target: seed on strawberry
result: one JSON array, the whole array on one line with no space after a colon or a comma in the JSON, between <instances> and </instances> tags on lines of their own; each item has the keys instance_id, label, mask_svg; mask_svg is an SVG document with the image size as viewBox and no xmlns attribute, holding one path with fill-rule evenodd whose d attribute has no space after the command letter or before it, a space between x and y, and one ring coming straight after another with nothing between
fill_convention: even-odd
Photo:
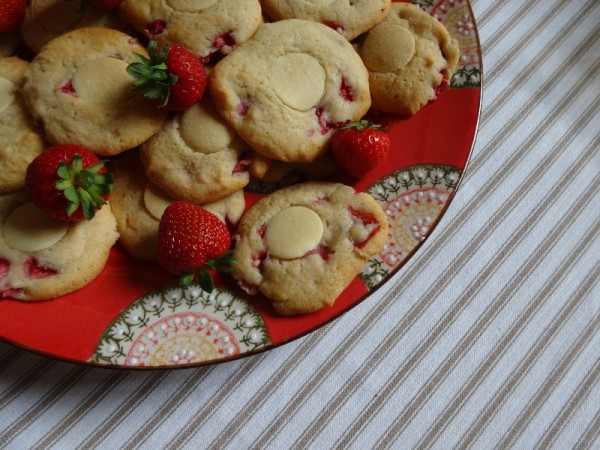
<instances>
[{"instance_id":1,"label":"seed on strawberry","mask_svg":"<svg viewBox=\"0 0 600 450\"><path fill-rule=\"evenodd\" d=\"M16 30L19 28L25 17L25 13L27 5L27 0L2 0L0 3L0 32L11 32Z\"/></svg>"},{"instance_id":2,"label":"seed on strawberry","mask_svg":"<svg viewBox=\"0 0 600 450\"><path fill-rule=\"evenodd\" d=\"M197 277L202 289L211 293L215 285L207 269L212 269L227 272L232 272L231 263L235 261L230 252L231 238L226 225L216 216L210 212L194 204L183 201L176 201L169 205L164 212L159 223L158 238L158 259L161 266L171 273L181 276L180 283L183 287L189 284Z\"/></svg>"},{"instance_id":3,"label":"seed on strawberry","mask_svg":"<svg viewBox=\"0 0 600 450\"><path fill-rule=\"evenodd\" d=\"M391 146L389 135L386 133L381 125L374 124L366 120L362 120L350 124L340 128L334 133L331 143L331 148L335 158L344 171L350 175L357 178L363 177L384 162L390 152Z\"/></svg>"},{"instance_id":4,"label":"seed on strawberry","mask_svg":"<svg viewBox=\"0 0 600 450\"><path fill-rule=\"evenodd\" d=\"M138 53L133 53L138 61L127 66L127 71L135 80L133 90L137 92L143 92L145 97L156 101L159 107L166 107L169 111L182 112L188 109L201 99L206 89L206 73L203 65L199 58L194 55L185 48L176 44L164 44L159 48L155 40L151 40L148 46L149 59Z\"/></svg>"},{"instance_id":5,"label":"seed on strawberry","mask_svg":"<svg viewBox=\"0 0 600 450\"><path fill-rule=\"evenodd\" d=\"M71 221L90 220L105 203L114 187L112 174L106 170L103 163L95 154L80 146L68 144L62 144L47 149L33 160L29 165L26 172L26 191L33 202L48 215L58 220Z\"/></svg>"}]
</instances>

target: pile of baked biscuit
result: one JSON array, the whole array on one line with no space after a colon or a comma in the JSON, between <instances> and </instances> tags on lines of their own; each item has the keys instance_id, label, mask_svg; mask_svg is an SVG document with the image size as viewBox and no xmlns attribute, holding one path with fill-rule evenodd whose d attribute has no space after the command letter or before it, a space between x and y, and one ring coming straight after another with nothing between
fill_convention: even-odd
<instances>
[{"instance_id":1,"label":"pile of baked biscuit","mask_svg":"<svg viewBox=\"0 0 600 450\"><path fill-rule=\"evenodd\" d=\"M31 0L20 32L0 37L0 297L28 301L52 299L83 287L103 270L112 247L117 242L134 258L156 262L156 235L161 214L171 201L184 200L199 204L219 216L232 230L234 251L239 263L234 277L246 291L266 295L280 314L308 313L332 304L365 264L385 243L389 229L384 211L368 194L355 192L351 186L326 180L338 169L328 150L331 137L342 124L362 119L369 110L410 116L432 101L451 77L459 58L458 45L441 23L415 5L387 0L358 0L350 3L333 0L197 0L124 0L116 11L99 12L66 0ZM51 145L65 143L81 145L107 160L117 184L109 202L92 221L57 224L32 207L23 189L25 171L30 161ZM134 53L145 54L148 36L161 42L173 42L185 46L202 60L208 74L208 88L202 100L184 113L168 113L130 90L133 82L125 68L135 60ZM268 194L248 209L243 191L252 182L284 184L291 174L300 174L300 181Z\"/></svg>"}]
</instances>

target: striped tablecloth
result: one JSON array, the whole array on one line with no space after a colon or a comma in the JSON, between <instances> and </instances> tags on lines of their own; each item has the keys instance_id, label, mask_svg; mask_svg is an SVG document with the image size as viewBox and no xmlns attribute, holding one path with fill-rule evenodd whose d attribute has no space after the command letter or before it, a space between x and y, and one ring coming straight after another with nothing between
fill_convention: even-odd
<instances>
[{"instance_id":1,"label":"striped tablecloth","mask_svg":"<svg viewBox=\"0 0 600 450\"><path fill-rule=\"evenodd\" d=\"M272 448L480 448L600 448L600 2L596 0L472 0L472 6L479 31L483 56L483 104L478 135L463 183L445 216L420 251L382 290L334 322L299 340L259 355L219 365L174 371L137 372L92 368L49 359L0 343L0 447L12 449L45 448Z\"/></svg>"}]
</instances>

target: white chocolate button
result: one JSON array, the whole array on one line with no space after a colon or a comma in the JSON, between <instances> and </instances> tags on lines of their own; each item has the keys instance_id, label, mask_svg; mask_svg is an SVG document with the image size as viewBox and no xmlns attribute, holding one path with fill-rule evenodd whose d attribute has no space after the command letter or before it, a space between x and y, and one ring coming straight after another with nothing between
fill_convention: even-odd
<instances>
[{"instance_id":1,"label":"white chocolate button","mask_svg":"<svg viewBox=\"0 0 600 450\"><path fill-rule=\"evenodd\" d=\"M320 217L311 209L301 206L293 206L282 210L275 214L268 222L265 234L265 244L267 249L272 256L282 259L292 259L301 257L309 251L317 247L321 239L323 232L323 224Z\"/></svg>"},{"instance_id":2,"label":"white chocolate button","mask_svg":"<svg viewBox=\"0 0 600 450\"><path fill-rule=\"evenodd\" d=\"M381 73L393 72L406 66L414 56L415 50L415 39L411 31L398 23L389 23L385 22L377 26L369 32L363 44L361 51L361 55L365 64L371 71Z\"/></svg>"},{"instance_id":3,"label":"white chocolate button","mask_svg":"<svg viewBox=\"0 0 600 450\"><path fill-rule=\"evenodd\" d=\"M151 215L158 220L160 220L165 210L173 201L166 193L151 183L147 183L146 187L145 187L143 196L144 202L144 206Z\"/></svg>"},{"instance_id":4,"label":"white chocolate button","mask_svg":"<svg viewBox=\"0 0 600 450\"><path fill-rule=\"evenodd\" d=\"M5 78L0 77L0 113L3 111L14 101L17 90L16 86L9 80Z\"/></svg>"},{"instance_id":5,"label":"white chocolate button","mask_svg":"<svg viewBox=\"0 0 600 450\"><path fill-rule=\"evenodd\" d=\"M235 136L235 132L222 120L212 105L208 102L204 101L193 106L180 116L180 125L179 132L182 138L189 147L199 152L208 154L219 151L227 147L231 143Z\"/></svg>"},{"instance_id":6,"label":"white chocolate button","mask_svg":"<svg viewBox=\"0 0 600 450\"><path fill-rule=\"evenodd\" d=\"M278 57L273 65L270 69L269 78L273 90L283 103L293 109L300 111L305 111L317 104L323 95L325 88L325 71L319 62L312 56L300 53L290 53Z\"/></svg>"},{"instance_id":7,"label":"white chocolate button","mask_svg":"<svg viewBox=\"0 0 600 450\"><path fill-rule=\"evenodd\" d=\"M32 203L25 203L10 213L4 224L3 233L4 240L7 245L17 250L28 252L35 252L43 250L50 247L60 241L65 235L69 227L68 223L55 220L45 214Z\"/></svg>"},{"instance_id":8,"label":"white chocolate button","mask_svg":"<svg viewBox=\"0 0 600 450\"><path fill-rule=\"evenodd\" d=\"M127 63L117 58L103 56L85 62L78 68L73 77L72 83L77 95L88 102L100 105L116 105L126 101L132 98L131 89L134 81L126 71Z\"/></svg>"},{"instance_id":9,"label":"white chocolate button","mask_svg":"<svg viewBox=\"0 0 600 450\"><path fill-rule=\"evenodd\" d=\"M31 2L31 7L34 19L38 26L42 29L53 34L57 33L62 34L76 27L77 23L82 19L83 15L80 3L76 2L72 2L51 0L36 0Z\"/></svg>"},{"instance_id":10,"label":"white chocolate button","mask_svg":"<svg viewBox=\"0 0 600 450\"><path fill-rule=\"evenodd\" d=\"M196 13L213 5L218 1L216 0L167 0L167 4L171 7L177 11L185 12Z\"/></svg>"}]
</instances>

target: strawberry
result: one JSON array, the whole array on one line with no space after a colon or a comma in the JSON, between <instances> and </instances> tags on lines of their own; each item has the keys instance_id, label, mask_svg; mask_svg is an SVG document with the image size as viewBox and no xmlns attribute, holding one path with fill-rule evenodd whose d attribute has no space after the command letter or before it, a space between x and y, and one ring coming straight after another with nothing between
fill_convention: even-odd
<instances>
[{"instance_id":1,"label":"strawberry","mask_svg":"<svg viewBox=\"0 0 600 450\"><path fill-rule=\"evenodd\" d=\"M9 32L17 30L20 26L24 19L27 5L27 0L2 0L0 3L0 32Z\"/></svg>"},{"instance_id":2,"label":"strawberry","mask_svg":"<svg viewBox=\"0 0 600 450\"><path fill-rule=\"evenodd\" d=\"M359 178L367 174L381 164L387 157L390 152L391 147L390 138L381 125L374 124L366 120L362 120L358 122L353 122L337 130L332 137L331 145L332 151L337 161L345 172L354 177Z\"/></svg>"},{"instance_id":3,"label":"strawberry","mask_svg":"<svg viewBox=\"0 0 600 450\"><path fill-rule=\"evenodd\" d=\"M158 238L158 259L161 266L166 270L176 275L181 275L180 284L184 286L190 284L197 275L201 288L208 292L212 292L214 285L211 277L207 269L214 269L226 272L231 272L230 262L236 261L229 251L231 243L230 234L225 224L215 215L201 207L185 201L176 201L169 205L164 212L159 223Z\"/></svg>"},{"instance_id":4,"label":"strawberry","mask_svg":"<svg viewBox=\"0 0 600 450\"><path fill-rule=\"evenodd\" d=\"M146 98L154 99L158 102L160 107L166 107L169 111L182 112L188 109L201 99L206 89L206 73L203 65L199 58L194 55L185 48L176 44L164 44L159 48L155 40L151 40L148 46L149 59L138 53L134 53L138 62L132 63L126 68L129 74L136 79L133 90L137 92L143 92Z\"/></svg>"},{"instance_id":5,"label":"strawberry","mask_svg":"<svg viewBox=\"0 0 600 450\"><path fill-rule=\"evenodd\" d=\"M103 162L95 155L85 148L69 144L63 144L48 148L34 159L29 165L26 172L26 189L32 201L42 210L55 219L72 222L85 219L90 220L105 203L114 187L112 174L107 172Z\"/></svg>"}]
</instances>

